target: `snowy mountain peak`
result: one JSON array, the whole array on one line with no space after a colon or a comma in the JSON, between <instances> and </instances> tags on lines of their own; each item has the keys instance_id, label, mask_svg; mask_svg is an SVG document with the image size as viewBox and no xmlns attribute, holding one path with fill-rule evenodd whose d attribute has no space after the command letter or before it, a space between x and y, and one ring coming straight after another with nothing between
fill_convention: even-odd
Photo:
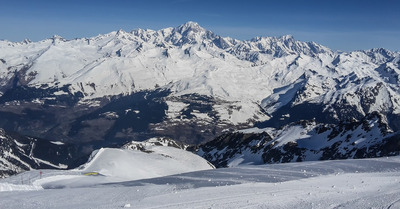
<instances>
[{"instance_id":1,"label":"snowy mountain peak","mask_svg":"<svg viewBox=\"0 0 400 209\"><path fill-rule=\"evenodd\" d=\"M178 32L179 31L182 34L192 31L195 32L202 32L206 31L205 29L201 27L198 23L190 21L188 22L187 22L181 25L176 28Z\"/></svg>"},{"instance_id":2,"label":"snowy mountain peak","mask_svg":"<svg viewBox=\"0 0 400 209\"><path fill-rule=\"evenodd\" d=\"M328 48L313 42L304 42L296 40L292 35L285 35L280 37L258 37L254 38L249 41L242 42L242 44L237 45L238 49L234 49L239 51L248 50L255 51L261 54L266 54L271 55L274 57L281 57L291 55L300 55L315 56L319 54L325 54L332 57L335 53ZM253 53L251 61L257 61L259 55L255 56Z\"/></svg>"},{"instance_id":3,"label":"snowy mountain peak","mask_svg":"<svg viewBox=\"0 0 400 209\"><path fill-rule=\"evenodd\" d=\"M186 44L196 44L203 43L204 40L212 40L218 37L218 36L214 34L214 33L203 28L197 23L193 22L188 22L175 28L169 28L161 30L161 34L167 35L165 39L168 41L172 42L172 44L178 46L182 46Z\"/></svg>"},{"instance_id":4,"label":"snowy mountain peak","mask_svg":"<svg viewBox=\"0 0 400 209\"><path fill-rule=\"evenodd\" d=\"M21 43L28 44L33 42L29 39L24 39Z\"/></svg>"},{"instance_id":5,"label":"snowy mountain peak","mask_svg":"<svg viewBox=\"0 0 400 209\"><path fill-rule=\"evenodd\" d=\"M394 53L386 49L382 48L372 48L374 49L365 50L366 53L378 53L383 55L392 56L393 54Z\"/></svg>"},{"instance_id":6,"label":"snowy mountain peak","mask_svg":"<svg viewBox=\"0 0 400 209\"><path fill-rule=\"evenodd\" d=\"M294 41L294 37L291 35L284 35L280 37L282 38L280 39L287 40Z\"/></svg>"},{"instance_id":7,"label":"snowy mountain peak","mask_svg":"<svg viewBox=\"0 0 400 209\"><path fill-rule=\"evenodd\" d=\"M124 30L120 29L116 32L117 37L118 35L122 35L126 33Z\"/></svg>"},{"instance_id":8,"label":"snowy mountain peak","mask_svg":"<svg viewBox=\"0 0 400 209\"><path fill-rule=\"evenodd\" d=\"M396 54L388 50L381 48L375 48L373 49L372 49L364 51L364 53L372 59L372 61L373 61L380 64L385 62L389 61L394 58L395 55Z\"/></svg>"},{"instance_id":9,"label":"snowy mountain peak","mask_svg":"<svg viewBox=\"0 0 400 209\"><path fill-rule=\"evenodd\" d=\"M56 40L67 40L65 39L61 36L57 35L53 35L51 38L51 39Z\"/></svg>"}]
</instances>

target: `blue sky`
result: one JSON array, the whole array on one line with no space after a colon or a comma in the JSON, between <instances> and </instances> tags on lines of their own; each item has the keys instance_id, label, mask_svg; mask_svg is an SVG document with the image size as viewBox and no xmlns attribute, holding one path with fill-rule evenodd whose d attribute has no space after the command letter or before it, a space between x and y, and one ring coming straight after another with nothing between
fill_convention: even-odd
<instances>
[{"instance_id":1,"label":"blue sky","mask_svg":"<svg viewBox=\"0 0 400 209\"><path fill-rule=\"evenodd\" d=\"M79 0L54 0L50 1L42 0L0 0L1 9L0 16L0 38L12 41L21 41L26 38L36 41L51 37L56 34L69 39L80 37L90 37L121 29L128 31L139 28L157 30L162 28L178 26L188 21L198 22L201 26L223 36L228 36L242 40L246 40L258 36L279 36L289 34L302 41L314 41L335 50L346 51L381 47L396 51L400 51L400 0L300 0L245 0L241 1L203 0L107 0Z\"/></svg>"}]
</instances>

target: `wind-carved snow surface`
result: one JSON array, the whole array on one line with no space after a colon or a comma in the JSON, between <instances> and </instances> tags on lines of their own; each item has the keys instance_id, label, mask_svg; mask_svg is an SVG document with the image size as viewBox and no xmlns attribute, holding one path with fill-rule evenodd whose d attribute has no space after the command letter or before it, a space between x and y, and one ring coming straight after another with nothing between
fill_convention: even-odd
<instances>
[{"instance_id":1,"label":"wind-carved snow surface","mask_svg":"<svg viewBox=\"0 0 400 209\"><path fill-rule=\"evenodd\" d=\"M95 37L67 40L57 36L38 42L15 43L6 41L0 41L0 87L8 88L17 71L20 84L39 87L44 85L48 87L60 87L68 85L70 93L79 92L84 93L84 100L112 95L127 94L139 91L159 88L170 89L173 96L193 94L205 95L231 102L214 107L221 118L234 124L244 123L251 119L262 121L269 119L267 115L259 112L260 104L270 114L285 105L297 105L305 103L322 104L325 111L342 117L335 106L343 104L352 105L361 115L376 111L399 113L399 53L380 49L342 53L335 52L316 43L296 41L292 36L272 37L258 37L248 41L242 41L220 36L201 27L197 23L189 22L175 28L168 28L157 31L140 29L128 32L122 30ZM170 102L168 108L174 111L183 106L177 102ZM239 108L229 108L232 103Z\"/></svg>"},{"instance_id":2,"label":"wind-carved snow surface","mask_svg":"<svg viewBox=\"0 0 400 209\"><path fill-rule=\"evenodd\" d=\"M12 184L23 178L37 178L38 171L31 171L0 181L0 190L8 189L0 193L0 205L10 208L119 208L127 207L142 208L281 208L314 208L318 209L343 208L400 208L400 157L394 157L373 159L310 162L249 166L241 166L234 168L214 169L134 181L126 181L104 184L107 176L72 176L70 171L49 171L43 170L43 178L35 181L47 186L43 189L31 186L26 183L18 185ZM16 191L23 188L25 191Z\"/></svg>"}]
</instances>

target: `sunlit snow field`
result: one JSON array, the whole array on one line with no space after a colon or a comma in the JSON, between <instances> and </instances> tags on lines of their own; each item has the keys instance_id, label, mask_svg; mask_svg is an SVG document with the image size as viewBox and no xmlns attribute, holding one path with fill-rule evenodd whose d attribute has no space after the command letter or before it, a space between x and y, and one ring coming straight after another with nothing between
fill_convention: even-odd
<instances>
[{"instance_id":1,"label":"sunlit snow field","mask_svg":"<svg viewBox=\"0 0 400 209\"><path fill-rule=\"evenodd\" d=\"M249 165L232 168L212 169L147 179L129 181L119 178L111 173L107 175L89 176L83 175L86 170L74 170L66 171L44 170L40 180L40 171L30 171L0 181L0 208L147 208L400 208L400 157L385 158L356 160L323 161L253 166ZM168 174L169 167L164 165L163 169ZM132 167L128 166L126 172L131 171ZM118 172L125 172L121 168ZM132 179L136 178L132 172Z\"/></svg>"}]
</instances>

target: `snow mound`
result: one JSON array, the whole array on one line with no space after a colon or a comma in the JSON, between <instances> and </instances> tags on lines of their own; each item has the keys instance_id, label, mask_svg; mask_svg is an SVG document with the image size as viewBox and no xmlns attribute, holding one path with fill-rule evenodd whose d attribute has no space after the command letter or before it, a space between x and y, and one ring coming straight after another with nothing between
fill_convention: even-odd
<instances>
[{"instance_id":1,"label":"snow mound","mask_svg":"<svg viewBox=\"0 0 400 209\"><path fill-rule=\"evenodd\" d=\"M163 144L158 142L161 140L152 139L145 142L133 142L128 144L141 145L139 150L133 149L129 146L120 149L114 148L102 148L93 152L88 162L76 169L68 170L56 170L52 169L32 170L0 180L0 191L12 191L48 189L76 188L89 187L104 184L155 178L178 174L214 169L214 166L204 159L199 156L185 150L169 146L170 143Z\"/></svg>"},{"instance_id":2,"label":"snow mound","mask_svg":"<svg viewBox=\"0 0 400 209\"><path fill-rule=\"evenodd\" d=\"M111 177L118 178L122 180L132 180L152 178L176 174L203 170L212 169L212 165L202 158L194 154L177 148L161 146L154 146L152 147L146 147L146 151L130 150L125 149L103 148L98 150L89 162L81 167L82 173L88 173L92 172Z\"/></svg>"}]
</instances>

